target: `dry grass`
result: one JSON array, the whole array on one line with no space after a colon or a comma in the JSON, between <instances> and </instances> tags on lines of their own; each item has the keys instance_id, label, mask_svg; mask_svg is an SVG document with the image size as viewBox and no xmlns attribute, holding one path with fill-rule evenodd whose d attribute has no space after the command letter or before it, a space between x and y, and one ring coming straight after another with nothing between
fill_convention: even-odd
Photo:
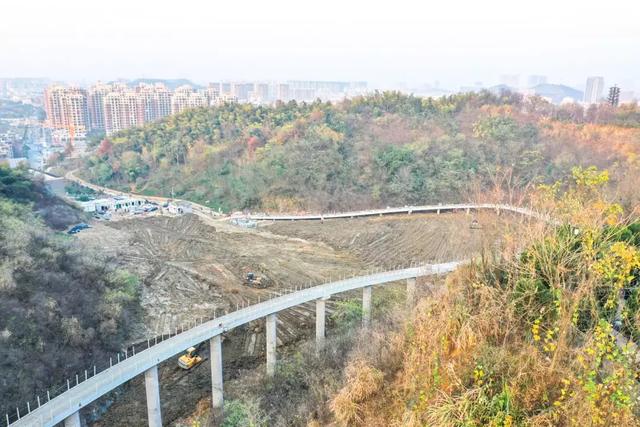
<instances>
[{"instance_id":1,"label":"dry grass","mask_svg":"<svg viewBox=\"0 0 640 427\"><path fill-rule=\"evenodd\" d=\"M383 367L390 359L363 358L356 353L345 377L345 385L331 402L335 417L341 425L358 426L513 426L638 426L637 352L621 346L621 337L638 328L638 314L624 304L622 288L631 293L635 289L640 258L637 248L620 237L628 220L618 216L612 223L611 206L593 198L597 196L593 191L579 193L579 188L567 192L556 208L571 224L580 223L580 228L532 225L517 241L505 239L505 246L496 252L499 258L483 257L476 264L449 276L446 293L423 300L392 340L400 340L398 365ZM622 310L623 333L616 333L611 326Z\"/></svg>"}]
</instances>

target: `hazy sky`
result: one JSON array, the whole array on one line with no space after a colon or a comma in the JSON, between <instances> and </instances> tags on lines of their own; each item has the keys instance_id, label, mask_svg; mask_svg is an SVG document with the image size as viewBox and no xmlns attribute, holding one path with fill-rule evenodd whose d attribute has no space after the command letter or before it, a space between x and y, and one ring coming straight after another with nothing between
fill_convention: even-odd
<instances>
[{"instance_id":1,"label":"hazy sky","mask_svg":"<svg viewBox=\"0 0 640 427\"><path fill-rule=\"evenodd\" d=\"M636 0L467 0L375 1L325 0L321 1L287 0L170 0L6 0L0 7L0 77L44 76L64 80L84 81L142 77L188 78L203 82L225 79L266 79L365 80L383 85L405 82L414 85L439 81L442 87L455 88L478 81L494 85L501 74L540 74L549 76L551 81L582 85L587 75L603 75L607 84L634 85L640 91L640 2Z\"/></svg>"}]
</instances>

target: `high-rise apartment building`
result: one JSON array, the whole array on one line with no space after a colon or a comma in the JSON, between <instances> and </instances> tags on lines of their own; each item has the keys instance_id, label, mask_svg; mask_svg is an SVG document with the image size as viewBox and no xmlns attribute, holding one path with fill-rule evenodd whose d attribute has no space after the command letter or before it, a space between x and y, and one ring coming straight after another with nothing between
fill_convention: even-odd
<instances>
[{"instance_id":1,"label":"high-rise apartment building","mask_svg":"<svg viewBox=\"0 0 640 427\"><path fill-rule=\"evenodd\" d=\"M90 121L90 125L92 129L101 130L105 131L104 110L104 97L113 90L112 86L98 82L98 83L90 88L88 92L88 105Z\"/></svg>"},{"instance_id":2,"label":"high-rise apartment building","mask_svg":"<svg viewBox=\"0 0 640 427\"><path fill-rule=\"evenodd\" d=\"M235 82L230 83L230 94L235 97L241 102L249 100L249 94L253 89L253 83Z\"/></svg>"},{"instance_id":3,"label":"high-rise apartment building","mask_svg":"<svg viewBox=\"0 0 640 427\"><path fill-rule=\"evenodd\" d=\"M587 78L586 86L583 99L584 103L589 105L598 103L603 96L604 86L604 81L603 77L597 76L593 76Z\"/></svg>"},{"instance_id":4,"label":"high-rise apartment building","mask_svg":"<svg viewBox=\"0 0 640 427\"><path fill-rule=\"evenodd\" d=\"M220 83L210 83L208 87L204 91L203 93L206 99L207 105L212 106L218 104L221 97L220 90Z\"/></svg>"},{"instance_id":5,"label":"high-rise apartment building","mask_svg":"<svg viewBox=\"0 0 640 427\"><path fill-rule=\"evenodd\" d=\"M231 94L231 83L229 82L224 82L220 83L220 94L223 95L227 95Z\"/></svg>"},{"instance_id":6,"label":"high-rise apartment building","mask_svg":"<svg viewBox=\"0 0 640 427\"><path fill-rule=\"evenodd\" d=\"M90 129L87 92L83 89L75 87L68 87L57 85L45 88L44 97L45 108L47 115L47 125L54 129L67 129L71 131L80 133L85 132Z\"/></svg>"},{"instance_id":7,"label":"high-rise apartment building","mask_svg":"<svg viewBox=\"0 0 640 427\"><path fill-rule=\"evenodd\" d=\"M250 101L256 103L266 103L270 101L270 95L269 84L265 83L254 83L252 91L249 94Z\"/></svg>"},{"instance_id":8,"label":"high-rise apartment building","mask_svg":"<svg viewBox=\"0 0 640 427\"><path fill-rule=\"evenodd\" d=\"M142 83L133 90L121 82L111 85L104 85L98 88L97 86L90 89L90 111L92 115L92 123L102 124L102 127L94 127L105 131L107 136L124 129L160 119L171 114L171 94L163 84L150 85Z\"/></svg>"},{"instance_id":9,"label":"high-rise apartment building","mask_svg":"<svg viewBox=\"0 0 640 427\"><path fill-rule=\"evenodd\" d=\"M105 130L107 135L144 123L144 115L143 100L139 97L137 93L130 91L123 92L115 91L108 94L104 97L104 114Z\"/></svg>"},{"instance_id":10,"label":"high-rise apartment building","mask_svg":"<svg viewBox=\"0 0 640 427\"><path fill-rule=\"evenodd\" d=\"M190 86L186 85L177 88L171 98L171 114L177 114L187 109L202 107L204 107L208 105L207 99L204 94L195 92Z\"/></svg>"},{"instance_id":11,"label":"high-rise apartment building","mask_svg":"<svg viewBox=\"0 0 640 427\"><path fill-rule=\"evenodd\" d=\"M276 85L275 96L276 100L287 102L291 99L290 87L289 84L284 83L280 83Z\"/></svg>"},{"instance_id":12,"label":"high-rise apartment building","mask_svg":"<svg viewBox=\"0 0 640 427\"><path fill-rule=\"evenodd\" d=\"M157 120L171 114L171 94L163 84L159 83L152 85L141 83L135 90L139 99L140 104L143 111L144 122L149 122Z\"/></svg>"}]
</instances>

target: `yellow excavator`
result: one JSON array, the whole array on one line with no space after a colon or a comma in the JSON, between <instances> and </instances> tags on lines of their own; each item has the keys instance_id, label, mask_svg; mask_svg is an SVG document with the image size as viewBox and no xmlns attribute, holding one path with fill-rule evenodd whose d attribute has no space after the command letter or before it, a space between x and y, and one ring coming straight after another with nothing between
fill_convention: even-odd
<instances>
[{"instance_id":1,"label":"yellow excavator","mask_svg":"<svg viewBox=\"0 0 640 427\"><path fill-rule=\"evenodd\" d=\"M266 282L263 282L263 277L259 276L252 272L248 272L245 279L245 285L257 288L262 288L266 287Z\"/></svg>"},{"instance_id":2,"label":"yellow excavator","mask_svg":"<svg viewBox=\"0 0 640 427\"><path fill-rule=\"evenodd\" d=\"M187 349L185 354L181 356L178 360L178 366L185 370L189 370L203 362L204 359L199 354L199 349L195 347L191 347Z\"/></svg>"}]
</instances>

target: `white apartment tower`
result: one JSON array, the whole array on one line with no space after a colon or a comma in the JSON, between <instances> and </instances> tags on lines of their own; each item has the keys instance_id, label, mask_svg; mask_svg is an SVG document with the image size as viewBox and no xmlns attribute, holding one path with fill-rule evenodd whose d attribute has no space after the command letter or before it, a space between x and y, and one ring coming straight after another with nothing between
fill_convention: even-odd
<instances>
[{"instance_id":1,"label":"white apartment tower","mask_svg":"<svg viewBox=\"0 0 640 427\"><path fill-rule=\"evenodd\" d=\"M163 84L158 83L154 85L140 84L136 89L139 98L143 109L144 122L149 122L157 120L171 114L171 94Z\"/></svg>"},{"instance_id":2,"label":"white apartment tower","mask_svg":"<svg viewBox=\"0 0 640 427\"><path fill-rule=\"evenodd\" d=\"M194 92L190 86L186 85L177 88L171 98L171 114L177 114L187 109L190 109L207 106L208 102L206 97L203 93Z\"/></svg>"},{"instance_id":3,"label":"white apartment tower","mask_svg":"<svg viewBox=\"0 0 640 427\"><path fill-rule=\"evenodd\" d=\"M599 102L603 95L604 89L604 81L603 77L597 76L587 78L586 86L584 94L584 103L588 105L595 104Z\"/></svg>"},{"instance_id":4,"label":"white apartment tower","mask_svg":"<svg viewBox=\"0 0 640 427\"><path fill-rule=\"evenodd\" d=\"M90 88L88 92L88 105L91 129L105 130L104 111L104 97L113 90L112 86L98 82L98 83Z\"/></svg>"},{"instance_id":5,"label":"white apartment tower","mask_svg":"<svg viewBox=\"0 0 640 427\"><path fill-rule=\"evenodd\" d=\"M45 90L44 97L45 108L47 115L47 125L52 128L57 129L67 129L74 132L85 132L90 128L87 93L84 89L73 87L66 87L57 85L49 87Z\"/></svg>"},{"instance_id":6,"label":"white apartment tower","mask_svg":"<svg viewBox=\"0 0 640 427\"><path fill-rule=\"evenodd\" d=\"M218 104L220 97L220 85L216 83L210 83L208 87L204 91L204 95L207 101L207 105L212 106Z\"/></svg>"},{"instance_id":7,"label":"white apartment tower","mask_svg":"<svg viewBox=\"0 0 640 427\"><path fill-rule=\"evenodd\" d=\"M136 92L129 91L125 92L111 92L104 97L104 114L105 130L107 135L135 126L143 124L145 120L144 109L144 101Z\"/></svg>"}]
</instances>

